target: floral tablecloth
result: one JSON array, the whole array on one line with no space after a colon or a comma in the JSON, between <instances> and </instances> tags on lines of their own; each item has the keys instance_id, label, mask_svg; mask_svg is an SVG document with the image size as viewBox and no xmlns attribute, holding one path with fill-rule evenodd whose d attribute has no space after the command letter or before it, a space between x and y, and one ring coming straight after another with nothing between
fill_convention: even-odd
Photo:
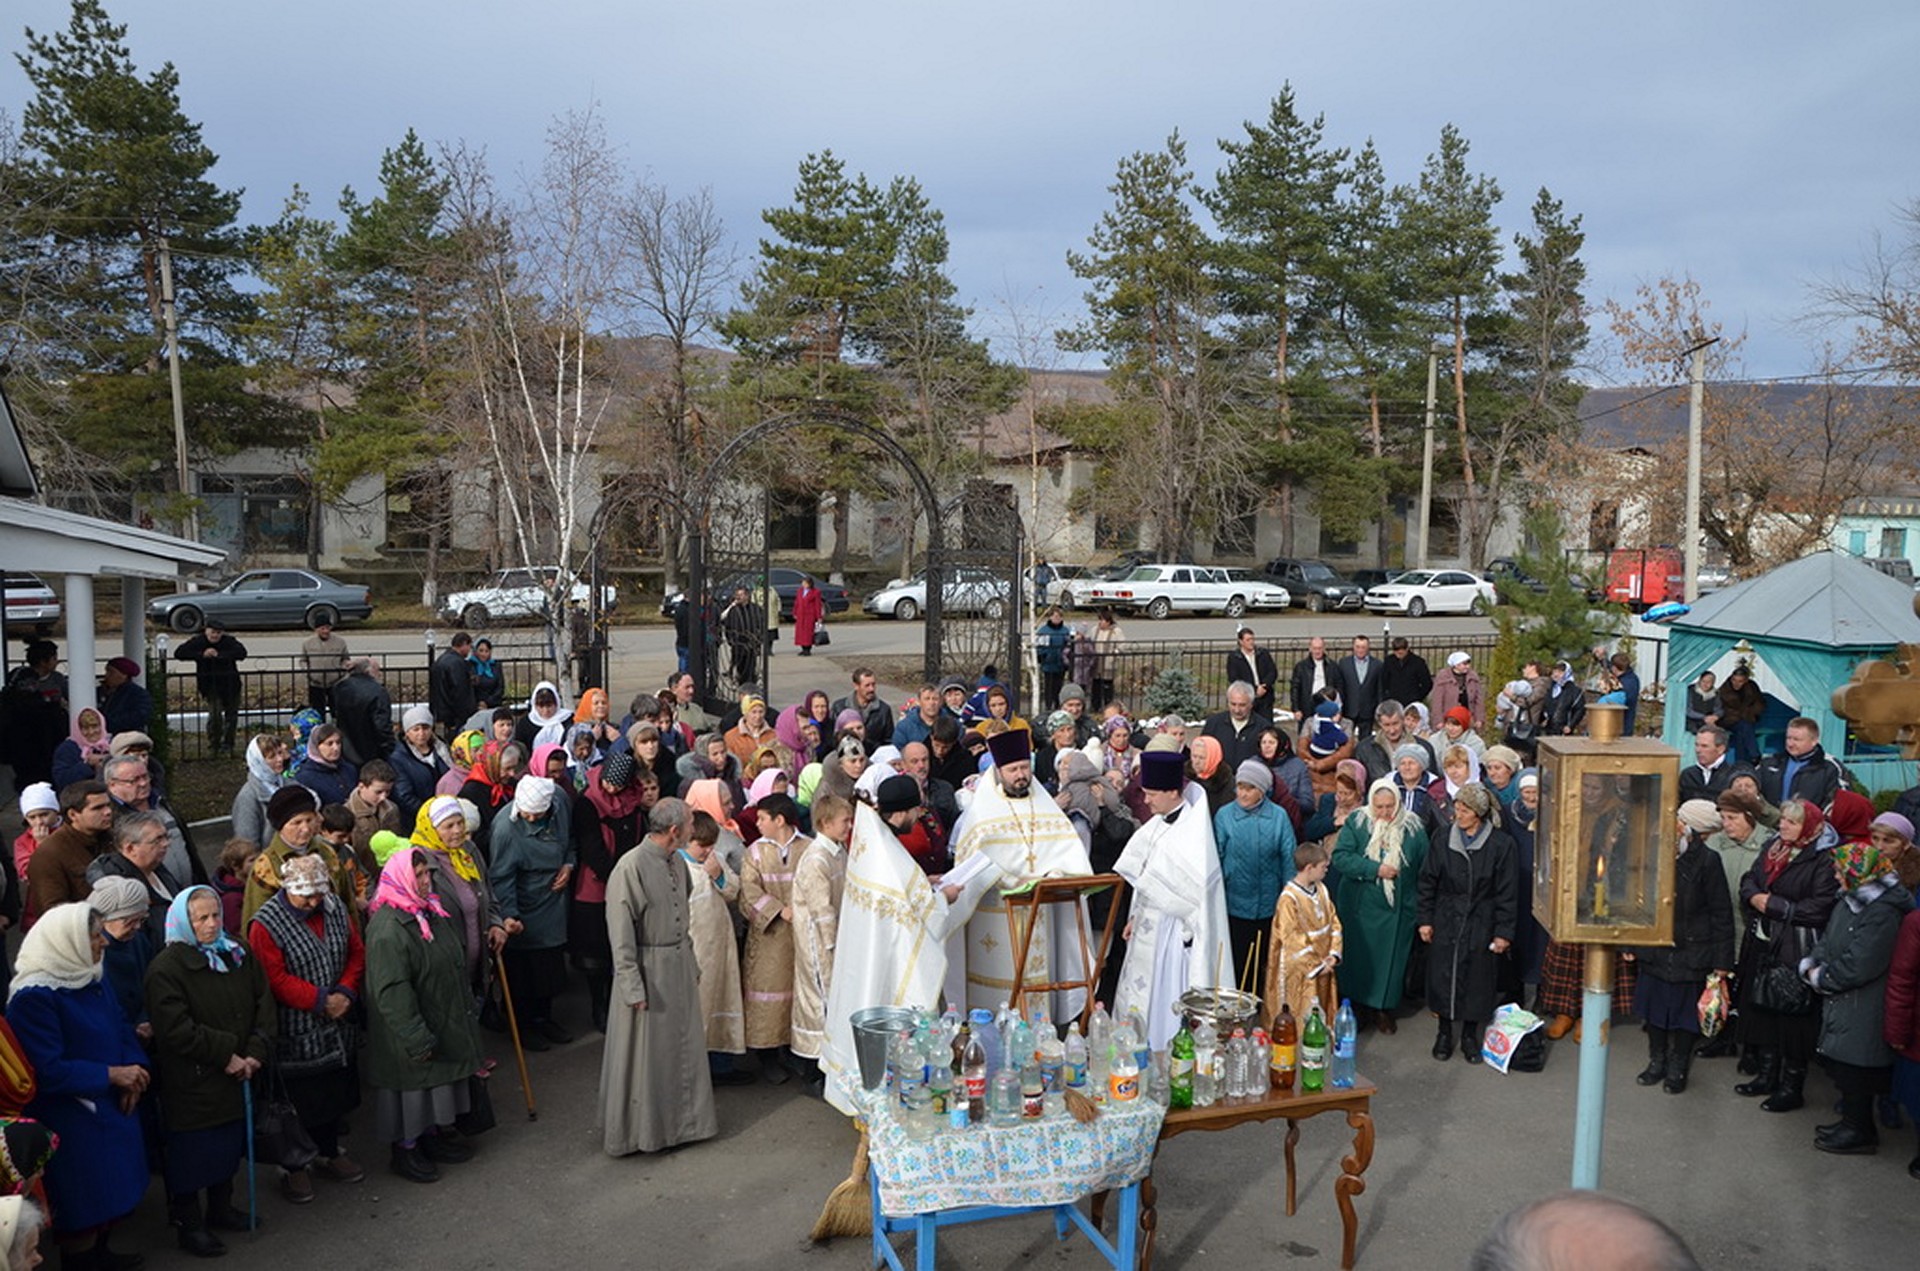
<instances>
[{"instance_id":1,"label":"floral tablecloth","mask_svg":"<svg viewBox=\"0 0 1920 1271\"><path fill-rule=\"evenodd\" d=\"M861 1092L860 1103L868 1126L870 1162L877 1178L883 1215L899 1217L977 1205L1027 1207L1073 1203L1096 1191L1117 1190L1143 1179L1150 1172L1165 1108L1145 1096L1123 1104L1105 1103L1097 1120L1085 1126L1065 1115L996 1128L979 1123L963 1131L944 1130L926 1140L910 1137L893 1113L898 1106L878 1092Z\"/></svg>"}]
</instances>

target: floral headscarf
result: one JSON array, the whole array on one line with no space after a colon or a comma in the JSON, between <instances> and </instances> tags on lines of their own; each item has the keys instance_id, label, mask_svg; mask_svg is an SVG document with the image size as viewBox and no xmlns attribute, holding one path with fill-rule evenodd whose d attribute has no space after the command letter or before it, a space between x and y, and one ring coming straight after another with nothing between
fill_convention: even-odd
<instances>
[{"instance_id":1,"label":"floral headscarf","mask_svg":"<svg viewBox=\"0 0 1920 1271\"><path fill-rule=\"evenodd\" d=\"M448 796L437 796L422 805L417 815L411 841L416 847L439 853L448 859L458 877L467 882L477 883L481 876L478 864L466 847L454 848L447 845L438 832L437 825L457 817L466 818L459 799Z\"/></svg>"},{"instance_id":2,"label":"floral headscarf","mask_svg":"<svg viewBox=\"0 0 1920 1271\"><path fill-rule=\"evenodd\" d=\"M301 764L306 757L309 738L313 730L325 722L324 717L312 708L304 708L292 715L291 724L294 739L286 771L291 772Z\"/></svg>"},{"instance_id":3,"label":"floral headscarf","mask_svg":"<svg viewBox=\"0 0 1920 1271\"><path fill-rule=\"evenodd\" d=\"M389 907L397 909L415 919L423 939L429 943L434 939L429 914L445 918L450 916L434 893L423 894L418 890L414 874L420 848L408 848L394 854L383 868L370 912Z\"/></svg>"},{"instance_id":4,"label":"floral headscarf","mask_svg":"<svg viewBox=\"0 0 1920 1271\"><path fill-rule=\"evenodd\" d=\"M1789 841L1784 832L1776 833L1762 857L1762 865L1767 884L1771 886L1798 852L1818 842L1825 825L1824 815L1818 806L1805 800L1786 800L1782 807L1783 820L1789 809L1798 809L1803 817L1802 828L1798 838Z\"/></svg>"},{"instance_id":5,"label":"floral headscarf","mask_svg":"<svg viewBox=\"0 0 1920 1271\"><path fill-rule=\"evenodd\" d=\"M1839 876L1841 889L1851 894L1868 884L1877 881L1889 872L1884 853L1870 842L1846 841L1833 848L1833 861Z\"/></svg>"},{"instance_id":6,"label":"floral headscarf","mask_svg":"<svg viewBox=\"0 0 1920 1271\"><path fill-rule=\"evenodd\" d=\"M190 905L196 896L204 894L213 900L217 910L220 898L212 887L203 884L187 888L175 896L168 908L165 924L165 941L167 945L184 944L198 948L213 971L225 973L242 962L247 955L246 949L220 928L216 928L216 938L210 942L201 942L194 933L190 916Z\"/></svg>"},{"instance_id":7,"label":"floral headscarf","mask_svg":"<svg viewBox=\"0 0 1920 1271\"><path fill-rule=\"evenodd\" d=\"M464 770L470 769L488 741L485 734L478 730L469 729L456 736L450 746L450 752L456 765Z\"/></svg>"}]
</instances>

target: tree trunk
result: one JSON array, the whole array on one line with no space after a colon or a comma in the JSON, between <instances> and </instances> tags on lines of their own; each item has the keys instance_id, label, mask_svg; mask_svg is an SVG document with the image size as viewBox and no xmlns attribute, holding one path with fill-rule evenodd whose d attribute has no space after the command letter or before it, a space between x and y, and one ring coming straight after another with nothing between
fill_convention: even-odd
<instances>
[{"instance_id":1,"label":"tree trunk","mask_svg":"<svg viewBox=\"0 0 1920 1271\"><path fill-rule=\"evenodd\" d=\"M1376 525L1376 568L1386 569L1390 537L1389 526L1391 515L1391 502L1388 492L1383 487L1379 501L1379 514ZM1383 436L1378 385L1376 381L1369 388L1369 416L1371 452L1376 461L1383 457Z\"/></svg>"},{"instance_id":2,"label":"tree trunk","mask_svg":"<svg viewBox=\"0 0 1920 1271\"><path fill-rule=\"evenodd\" d=\"M851 490L846 488L835 490L835 506L833 516L833 528L834 542L829 562L829 578L832 583L844 586L844 580L848 548Z\"/></svg>"},{"instance_id":3,"label":"tree trunk","mask_svg":"<svg viewBox=\"0 0 1920 1271\"><path fill-rule=\"evenodd\" d=\"M1278 439L1285 448L1292 444L1291 405L1286 366L1288 345L1286 323L1283 317L1276 347L1276 369L1278 380ZM1281 556L1295 556L1295 529L1294 522L1295 488L1290 472L1284 471L1277 485ZM1283 456L1283 463L1290 461Z\"/></svg>"},{"instance_id":4,"label":"tree trunk","mask_svg":"<svg viewBox=\"0 0 1920 1271\"><path fill-rule=\"evenodd\" d=\"M1464 379L1464 316L1461 302L1456 298L1454 302L1454 332L1455 338L1453 378L1456 397L1456 419L1464 488L1464 494L1460 504L1464 517L1460 529L1470 557L1481 511L1469 438Z\"/></svg>"}]
</instances>

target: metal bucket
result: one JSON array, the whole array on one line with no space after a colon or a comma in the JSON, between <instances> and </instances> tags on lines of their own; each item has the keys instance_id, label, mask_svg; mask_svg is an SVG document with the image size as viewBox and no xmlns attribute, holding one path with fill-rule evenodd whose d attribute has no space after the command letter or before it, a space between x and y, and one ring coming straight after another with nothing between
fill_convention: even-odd
<instances>
[{"instance_id":1,"label":"metal bucket","mask_svg":"<svg viewBox=\"0 0 1920 1271\"><path fill-rule=\"evenodd\" d=\"M1190 1030L1203 1020L1211 1022L1217 1034L1223 1038L1229 1037L1235 1028L1244 1028L1250 1033L1256 1023L1261 1003L1255 995L1231 989L1195 989L1181 995L1176 1010Z\"/></svg>"},{"instance_id":2,"label":"metal bucket","mask_svg":"<svg viewBox=\"0 0 1920 1271\"><path fill-rule=\"evenodd\" d=\"M906 1007L882 1006L861 1009L852 1013L850 1020L863 1087L868 1090L878 1089L885 1076L888 1051L894 1037L913 1023L913 1010Z\"/></svg>"}]
</instances>

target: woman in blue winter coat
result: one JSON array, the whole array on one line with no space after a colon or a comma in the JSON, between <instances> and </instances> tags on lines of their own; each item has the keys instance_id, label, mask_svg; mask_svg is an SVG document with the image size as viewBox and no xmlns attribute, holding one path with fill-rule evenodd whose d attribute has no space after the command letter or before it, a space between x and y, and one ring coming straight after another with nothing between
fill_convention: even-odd
<instances>
[{"instance_id":1,"label":"woman in blue winter coat","mask_svg":"<svg viewBox=\"0 0 1920 1271\"><path fill-rule=\"evenodd\" d=\"M1280 892L1294 872L1292 859L1296 841L1293 825L1285 810L1271 800L1273 770L1261 761L1249 759L1236 770L1234 799L1220 807L1214 817L1215 838L1224 877L1233 966L1242 983L1265 984L1265 962L1272 918ZM1252 979L1246 980L1248 958L1255 960Z\"/></svg>"}]
</instances>

